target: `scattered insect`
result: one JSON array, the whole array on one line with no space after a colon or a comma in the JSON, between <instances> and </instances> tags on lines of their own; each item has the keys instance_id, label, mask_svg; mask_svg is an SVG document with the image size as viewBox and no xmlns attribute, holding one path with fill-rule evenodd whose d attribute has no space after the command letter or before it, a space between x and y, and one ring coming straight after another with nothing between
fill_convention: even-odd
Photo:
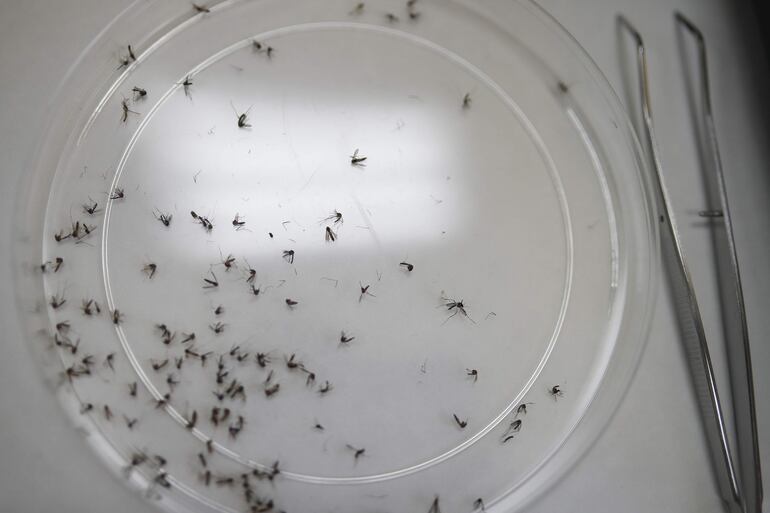
<instances>
[{"instance_id":1,"label":"scattered insect","mask_svg":"<svg viewBox=\"0 0 770 513\"><path fill-rule=\"evenodd\" d=\"M555 400L559 397L563 397L563 392L558 384L553 386L549 389L549 393L554 399Z\"/></svg>"},{"instance_id":2,"label":"scattered insect","mask_svg":"<svg viewBox=\"0 0 770 513\"><path fill-rule=\"evenodd\" d=\"M129 394L132 398L137 396L137 382L133 382L129 384Z\"/></svg>"},{"instance_id":3,"label":"scattered insect","mask_svg":"<svg viewBox=\"0 0 770 513\"><path fill-rule=\"evenodd\" d=\"M125 197L124 189L119 187L115 187L109 197L110 200L113 200L124 199Z\"/></svg>"},{"instance_id":4,"label":"scattered insect","mask_svg":"<svg viewBox=\"0 0 770 513\"><path fill-rule=\"evenodd\" d=\"M293 300L289 298L287 298L286 297L285 302L290 308L292 308L298 304L298 301Z\"/></svg>"},{"instance_id":5,"label":"scattered insect","mask_svg":"<svg viewBox=\"0 0 770 513\"><path fill-rule=\"evenodd\" d=\"M411 20L415 20L419 18L421 14L421 13L416 11L415 8L417 1L418 0L408 0L407 4L407 8L408 14Z\"/></svg>"},{"instance_id":6,"label":"scattered insect","mask_svg":"<svg viewBox=\"0 0 770 513\"><path fill-rule=\"evenodd\" d=\"M353 154L353 155L350 156L351 161L351 165L352 165L360 167L365 167L364 161L366 161L368 157L364 156L359 156L359 149L356 149Z\"/></svg>"},{"instance_id":7,"label":"scattered insect","mask_svg":"<svg viewBox=\"0 0 770 513\"><path fill-rule=\"evenodd\" d=\"M63 293L62 294L58 294L54 295L51 296L49 304L53 309L57 309L63 306L66 302L67 301Z\"/></svg>"},{"instance_id":8,"label":"scattered insect","mask_svg":"<svg viewBox=\"0 0 770 513\"><path fill-rule=\"evenodd\" d=\"M193 2L192 6L195 12L198 13L210 13L210 9L207 6L194 3Z\"/></svg>"},{"instance_id":9,"label":"scattered insect","mask_svg":"<svg viewBox=\"0 0 770 513\"><path fill-rule=\"evenodd\" d=\"M346 444L346 446L349 450L353 451L354 459L354 461L357 461L359 457L363 456L365 453L365 448L358 448L353 446L349 444Z\"/></svg>"},{"instance_id":10,"label":"scattered insect","mask_svg":"<svg viewBox=\"0 0 770 513\"><path fill-rule=\"evenodd\" d=\"M236 266L236 261L235 257L231 254L227 254L229 255L227 257L221 258L221 262L227 271Z\"/></svg>"},{"instance_id":11,"label":"scattered insect","mask_svg":"<svg viewBox=\"0 0 770 513\"><path fill-rule=\"evenodd\" d=\"M274 385L270 386L265 386L264 391L266 397L270 397L277 393L280 389L280 383L275 383Z\"/></svg>"},{"instance_id":12,"label":"scattered insect","mask_svg":"<svg viewBox=\"0 0 770 513\"><path fill-rule=\"evenodd\" d=\"M259 352L255 354L255 359L258 366L262 368L265 368L268 363L270 363L270 359L268 355L264 353Z\"/></svg>"},{"instance_id":13,"label":"scattered insect","mask_svg":"<svg viewBox=\"0 0 770 513\"><path fill-rule=\"evenodd\" d=\"M98 203L92 200L91 199L91 203L85 204L82 205L83 211L89 215L93 215L98 212Z\"/></svg>"},{"instance_id":14,"label":"scattered insect","mask_svg":"<svg viewBox=\"0 0 770 513\"><path fill-rule=\"evenodd\" d=\"M237 126L240 128L250 128L252 125L248 123L248 114L249 110L245 111L247 112L242 113L237 116Z\"/></svg>"},{"instance_id":15,"label":"scattered insect","mask_svg":"<svg viewBox=\"0 0 770 513\"><path fill-rule=\"evenodd\" d=\"M144 99L147 95L147 91L144 89L137 86L132 87L132 91L134 94L134 101L141 100L139 99Z\"/></svg>"},{"instance_id":16,"label":"scattered insect","mask_svg":"<svg viewBox=\"0 0 770 513\"><path fill-rule=\"evenodd\" d=\"M464 429L468 424L467 418L466 420L462 420L455 414L453 414L453 417L458 426L462 429Z\"/></svg>"},{"instance_id":17,"label":"scattered insect","mask_svg":"<svg viewBox=\"0 0 770 513\"><path fill-rule=\"evenodd\" d=\"M468 377L472 377L474 382L476 382L478 378L478 373L477 369L466 369L466 374Z\"/></svg>"},{"instance_id":18,"label":"scattered insect","mask_svg":"<svg viewBox=\"0 0 770 513\"><path fill-rule=\"evenodd\" d=\"M245 422L243 416L238 416L236 422L229 425L228 427L228 431L231 437L234 439L236 438L243 428Z\"/></svg>"},{"instance_id":19,"label":"scattered insect","mask_svg":"<svg viewBox=\"0 0 770 513\"><path fill-rule=\"evenodd\" d=\"M306 386L312 386L315 382L316 377L315 373L308 370L303 367L304 368L300 369L307 373L306 384Z\"/></svg>"},{"instance_id":20,"label":"scattered insect","mask_svg":"<svg viewBox=\"0 0 770 513\"><path fill-rule=\"evenodd\" d=\"M128 117L129 113L138 115L139 113L130 109L128 104L128 100L127 99L123 99L121 103L121 107L122 111L121 121L126 124Z\"/></svg>"},{"instance_id":21,"label":"scattered insect","mask_svg":"<svg viewBox=\"0 0 770 513\"><path fill-rule=\"evenodd\" d=\"M429 513L441 513L441 511L439 505L439 497L437 494L434 498L434 499L428 512Z\"/></svg>"},{"instance_id":22,"label":"scattered insect","mask_svg":"<svg viewBox=\"0 0 770 513\"><path fill-rule=\"evenodd\" d=\"M157 270L157 264L153 263L147 263L142 269L143 272L147 275L149 279L152 279Z\"/></svg>"},{"instance_id":23,"label":"scattered insect","mask_svg":"<svg viewBox=\"0 0 770 513\"><path fill-rule=\"evenodd\" d=\"M303 364L300 362L295 361L296 354L292 353L290 357L286 358L286 365L288 369L293 370L299 368L303 368Z\"/></svg>"},{"instance_id":24,"label":"scattered insect","mask_svg":"<svg viewBox=\"0 0 770 513\"><path fill-rule=\"evenodd\" d=\"M484 502L482 498L478 498L474 501L473 505L474 509L479 510L483 512L485 511L485 506Z\"/></svg>"},{"instance_id":25,"label":"scattered insect","mask_svg":"<svg viewBox=\"0 0 770 513\"><path fill-rule=\"evenodd\" d=\"M182 83L183 88L185 96L189 98L191 98L190 92L190 88L193 84L192 78L188 75Z\"/></svg>"},{"instance_id":26,"label":"scattered insect","mask_svg":"<svg viewBox=\"0 0 770 513\"><path fill-rule=\"evenodd\" d=\"M319 431L324 431L324 426L317 422L316 422L313 428Z\"/></svg>"},{"instance_id":27,"label":"scattered insect","mask_svg":"<svg viewBox=\"0 0 770 513\"><path fill-rule=\"evenodd\" d=\"M458 301L453 299L447 298L442 296L442 301L444 301L444 305L452 314L446 320L450 319L459 313L460 313L464 316L470 320L475 324L475 322L468 314L466 308L462 299Z\"/></svg>"},{"instance_id":28,"label":"scattered insect","mask_svg":"<svg viewBox=\"0 0 770 513\"><path fill-rule=\"evenodd\" d=\"M98 314L102 312L99 305L95 300L91 299L82 299L81 309L85 315L90 316L94 315L94 313Z\"/></svg>"},{"instance_id":29,"label":"scattered insect","mask_svg":"<svg viewBox=\"0 0 770 513\"><path fill-rule=\"evenodd\" d=\"M400 261L399 266L406 268L407 271L409 272L413 271L414 267L414 265L410 263L406 262L401 262Z\"/></svg>"},{"instance_id":30,"label":"scattered insect","mask_svg":"<svg viewBox=\"0 0 770 513\"><path fill-rule=\"evenodd\" d=\"M199 461L203 467L207 467L207 461L203 453L198 453L198 457Z\"/></svg>"},{"instance_id":31,"label":"scattered insect","mask_svg":"<svg viewBox=\"0 0 770 513\"><path fill-rule=\"evenodd\" d=\"M472 100L470 94L471 93L466 93L463 98L462 103L462 109L466 109L470 108Z\"/></svg>"},{"instance_id":32,"label":"scattered insect","mask_svg":"<svg viewBox=\"0 0 770 513\"><path fill-rule=\"evenodd\" d=\"M515 438L514 435L507 435L502 441L502 443L506 443L511 440Z\"/></svg>"},{"instance_id":33,"label":"scattered insect","mask_svg":"<svg viewBox=\"0 0 770 513\"><path fill-rule=\"evenodd\" d=\"M80 409L80 413L83 414L87 413L93 410L93 406L94 407L92 403L86 403L82 405Z\"/></svg>"},{"instance_id":34,"label":"scattered insect","mask_svg":"<svg viewBox=\"0 0 770 513\"><path fill-rule=\"evenodd\" d=\"M105 358L104 365L114 372L114 361L115 353L113 352L108 354L107 354Z\"/></svg>"},{"instance_id":35,"label":"scattered insect","mask_svg":"<svg viewBox=\"0 0 770 513\"><path fill-rule=\"evenodd\" d=\"M154 371L159 371L165 367L166 367L169 362L168 358L160 361L152 360L151 361L151 365Z\"/></svg>"},{"instance_id":36,"label":"scattered insect","mask_svg":"<svg viewBox=\"0 0 770 513\"><path fill-rule=\"evenodd\" d=\"M343 331L342 330L340 337L340 344L346 344L354 340L356 336L347 336L345 332Z\"/></svg>"},{"instance_id":37,"label":"scattered insect","mask_svg":"<svg viewBox=\"0 0 770 513\"><path fill-rule=\"evenodd\" d=\"M225 311L224 307L222 305L218 305L214 310L214 314L218 316L218 315L222 315Z\"/></svg>"},{"instance_id":38,"label":"scattered insect","mask_svg":"<svg viewBox=\"0 0 770 513\"><path fill-rule=\"evenodd\" d=\"M332 242L336 240L337 236L337 235L328 225L325 230L325 240L328 242Z\"/></svg>"},{"instance_id":39,"label":"scattered insect","mask_svg":"<svg viewBox=\"0 0 770 513\"><path fill-rule=\"evenodd\" d=\"M208 439L206 443L206 447L209 454L213 453L213 441L212 439Z\"/></svg>"},{"instance_id":40,"label":"scattered insect","mask_svg":"<svg viewBox=\"0 0 770 513\"><path fill-rule=\"evenodd\" d=\"M377 297L376 296L369 292L370 285L366 285L366 286L362 285L359 281L360 291L359 302L361 302L366 295L373 297Z\"/></svg>"},{"instance_id":41,"label":"scattered insect","mask_svg":"<svg viewBox=\"0 0 770 513\"><path fill-rule=\"evenodd\" d=\"M204 289L208 289L215 288L219 286L219 283L214 273L210 270L211 279L205 278L203 278L204 283L203 287Z\"/></svg>"},{"instance_id":42,"label":"scattered insect","mask_svg":"<svg viewBox=\"0 0 770 513\"><path fill-rule=\"evenodd\" d=\"M165 393L161 398L155 399L155 405L156 409L158 409L165 408L168 404L171 398L171 397L170 393Z\"/></svg>"},{"instance_id":43,"label":"scattered insect","mask_svg":"<svg viewBox=\"0 0 770 513\"><path fill-rule=\"evenodd\" d=\"M206 470L202 475L201 473L201 479L206 487L210 486L211 478L212 475L210 470Z\"/></svg>"},{"instance_id":44,"label":"scattered insect","mask_svg":"<svg viewBox=\"0 0 770 513\"><path fill-rule=\"evenodd\" d=\"M167 473L165 472L159 472L154 479L154 482L159 485L165 488L169 488L172 486L171 485L167 478Z\"/></svg>"},{"instance_id":45,"label":"scattered insect","mask_svg":"<svg viewBox=\"0 0 770 513\"><path fill-rule=\"evenodd\" d=\"M504 436L509 435L513 433L518 433L521 429L522 424L522 420L521 419L517 419L517 420L512 421L509 425L504 435Z\"/></svg>"},{"instance_id":46,"label":"scattered insect","mask_svg":"<svg viewBox=\"0 0 770 513\"><path fill-rule=\"evenodd\" d=\"M106 403L103 407L103 409L104 415L106 420L109 421L113 418L113 414L110 408Z\"/></svg>"},{"instance_id":47,"label":"scattered insect","mask_svg":"<svg viewBox=\"0 0 770 513\"><path fill-rule=\"evenodd\" d=\"M318 388L318 393L322 395L324 395L329 392L333 389L333 385L327 380L324 384Z\"/></svg>"},{"instance_id":48,"label":"scattered insect","mask_svg":"<svg viewBox=\"0 0 770 513\"><path fill-rule=\"evenodd\" d=\"M181 341L182 344L194 341L196 337L195 333L194 332L192 333L182 333L183 337L184 337Z\"/></svg>"},{"instance_id":49,"label":"scattered insect","mask_svg":"<svg viewBox=\"0 0 770 513\"><path fill-rule=\"evenodd\" d=\"M294 262L295 255L295 251L293 250L284 250L283 253L283 257L288 263L293 264Z\"/></svg>"},{"instance_id":50,"label":"scattered insect","mask_svg":"<svg viewBox=\"0 0 770 513\"><path fill-rule=\"evenodd\" d=\"M519 405L516 409L516 413L515 416L517 416L520 414L526 415L527 413L527 405L530 405L535 403L527 402L529 403L523 403Z\"/></svg>"},{"instance_id":51,"label":"scattered insect","mask_svg":"<svg viewBox=\"0 0 770 513\"><path fill-rule=\"evenodd\" d=\"M124 420L128 429L132 430L136 424L137 424L138 420L137 418L130 418L125 415L123 415Z\"/></svg>"},{"instance_id":52,"label":"scattered insect","mask_svg":"<svg viewBox=\"0 0 770 513\"><path fill-rule=\"evenodd\" d=\"M165 226L168 227L170 226L173 216L172 214L159 211L157 209L153 213L154 217Z\"/></svg>"},{"instance_id":53,"label":"scattered insect","mask_svg":"<svg viewBox=\"0 0 770 513\"><path fill-rule=\"evenodd\" d=\"M399 22L399 17L391 13L387 13L385 16L386 20L391 23L395 23Z\"/></svg>"},{"instance_id":54,"label":"scattered insect","mask_svg":"<svg viewBox=\"0 0 770 513\"><path fill-rule=\"evenodd\" d=\"M272 232L268 232L268 234L271 239L275 237L274 236Z\"/></svg>"},{"instance_id":55,"label":"scattered insect","mask_svg":"<svg viewBox=\"0 0 770 513\"><path fill-rule=\"evenodd\" d=\"M173 390L180 382L178 381L173 373L169 373L166 378L166 382L169 388L169 390L173 391Z\"/></svg>"},{"instance_id":56,"label":"scattered insect","mask_svg":"<svg viewBox=\"0 0 770 513\"><path fill-rule=\"evenodd\" d=\"M265 46L260 42L256 40L252 40L252 48L254 52L259 53L265 52L268 58L271 58L274 50L271 46Z\"/></svg>"},{"instance_id":57,"label":"scattered insect","mask_svg":"<svg viewBox=\"0 0 770 513\"><path fill-rule=\"evenodd\" d=\"M224 330L226 325L224 323L220 322L215 322L217 323L210 324L209 327L215 334L221 334Z\"/></svg>"},{"instance_id":58,"label":"scattered insect","mask_svg":"<svg viewBox=\"0 0 770 513\"><path fill-rule=\"evenodd\" d=\"M363 13L364 11L365 5L363 2L359 2L361 3L356 4L352 10L347 14L351 15L359 15Z\"/></svg>"},{"instance_id":59,"label":"scattered insect","mask_svg":"<svg viewBox=\"0 0 770 513\"><path fill-rule=\"evenodd\" d=\"M569 90L569 88L566 83L560 80L559 82L558 80L557 86L559 90L562 94L566 94Z\"/></svg>"},{"instance_id":60,"label":"scattered insect","mask_svg":"<svg viewBox=\"0 0 770 513\"><path fill-rule=\"evenodd\" d=\"M190 430L194 429L197 422L198 415L196 410L193 410L192 414L191 415L188 419L186 419L185 425L186 429Z\"/></svg>"},{"instance_id":61,"label":"scattered insect","mask_svg":"<svg viewBox=\"0 0 770 513\"><path fill-rule=\"evenodd\" d=\"M236 231L241 229L245 226L246 222L242 219L244 218L237 213L236 213L231 224L235 227Z\"/></svg>"}]
</instances>

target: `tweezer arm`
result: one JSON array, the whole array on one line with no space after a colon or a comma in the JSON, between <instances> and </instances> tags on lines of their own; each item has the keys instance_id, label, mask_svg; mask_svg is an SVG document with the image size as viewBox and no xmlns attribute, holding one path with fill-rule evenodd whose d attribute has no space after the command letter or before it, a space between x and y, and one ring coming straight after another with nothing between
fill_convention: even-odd
<instances>
[{"instance_id":1,"label":"tweezer arm","mask_svg":"<svg viewBox=\"0 0 770 513\"><path fill-rule=\"evenodd\" d=\"M711 103L705 40L701 31L681 13L677 12L675 16L677 23L688 31L697 43L699 80L701 88L702 110L702 119L705 130L705 145L713 174L713 181L706 180L712 196L719 205L718 215L714 217L715 250L720 284L721 301L733 404L734 422L737 435L738 475L744 506L747 513L760 513L763 495L750 347L740 273L722 167Z\"/></svg>"},{"instance_id":2,"label":"tweezer arm","mask_svg":"<svg viewBox=\"0 0 770 513\"><path fill-rule=\"evenodd\" d=\"M651 109L645 48L641 35L623 16L618 16L619 24L632 35L636 44L639 81L644 128L652 159L654 173L652 178L658 193L662 213L661 240L664 257L674 293L681 331L711 453L712 462L721 494L731 512L742 512L741 497L729 445L717 387L710 358L708 345L692 280L686 262L669 195L663 177Z\"/></svg>"}]
</instances>

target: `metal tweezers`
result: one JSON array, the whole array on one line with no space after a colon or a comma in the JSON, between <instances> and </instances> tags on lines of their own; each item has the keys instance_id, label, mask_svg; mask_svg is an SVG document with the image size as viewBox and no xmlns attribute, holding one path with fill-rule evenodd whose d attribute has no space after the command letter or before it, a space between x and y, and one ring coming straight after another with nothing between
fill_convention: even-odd
<instances>
[{"instance_id":1,"label":"metal tweezers","mask_svg":"<svg viewBox=\"0 0 770 513\"><path fill-rule=\"evenodd\" d=\"M671 200L663 176L651 109L645 49L641 34L621 15L618 23L633 36L636 45L643 123L654 171L653 180L660 200L662 248L675 299L682 336L711 452L712 461L722 497L731 513L762 513L762 486L750 350L741 283L731 221L711 106L705 43L701 31L680 13L675 13L676 23L694 38L698 48L698 65L702 102L702 122L704 126L704 148L708 153L705 160L713 171L713 189L710 193L718 208L701 211L699 215L714 220L714 240L733 408L733 420L737 441L737 453L731 449L724 415L709 353L709 349L693 284L674 217Z\"/></svg>"}]
</instances>

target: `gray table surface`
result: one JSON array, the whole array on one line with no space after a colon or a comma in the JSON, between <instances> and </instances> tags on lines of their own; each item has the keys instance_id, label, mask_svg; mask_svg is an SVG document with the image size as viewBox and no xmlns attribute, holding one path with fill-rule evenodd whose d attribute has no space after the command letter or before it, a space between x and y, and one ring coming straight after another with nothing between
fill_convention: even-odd
<instances>
[{"instance_id":1,"label":"gray table surface","mask_svg":"<svg viewBox=\"0 0 770 513\"><path fill-rule=\"evenodd\" d=\"M768 77L760 70L768 62L760 49L757 30L743 1L716 0L540 0L543 4L587 49L626 104L630 104L623 79L630 62L620 43L613 16L622 10L646 37L649 54L653 101L664 164L713 345L717 371L724 377L724 361L711 247L707 229L694 215L703 206L704 198L672 15L679 8L703 29L709 45L714 106L743 277L754 363L762 457L766 467L765 489L770 489L770 372L770 317L767 313L770 285L767 258L770 253L770 175L768 171L768 133ZM682 348L678 338L670 297L664 284L661 288L648 344L625 400L597 443L563 480L531 508L532 512L722 512ZM12 290L7 286L0 290L0 513L48 512L148 512L154 509L108 474L57 409L54 398L42 387L31 353L26 350L12 307ZM129 0L0 0L0 242L0 284L12 284L9 245L15 184L46 121L46 110L52 86L60 81L75 58L105 24L129 4Z\"/></svg>"}]
</instances>

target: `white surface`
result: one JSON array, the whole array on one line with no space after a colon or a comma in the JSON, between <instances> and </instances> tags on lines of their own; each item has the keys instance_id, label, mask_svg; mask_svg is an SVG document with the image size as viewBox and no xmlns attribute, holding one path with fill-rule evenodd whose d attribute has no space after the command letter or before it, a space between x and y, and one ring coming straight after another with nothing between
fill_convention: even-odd
<instances>
[{"instance_id":1,"label":"white surface","mask_svg":"<svg viewBox=\"0 0 770 513\"><path fill-rule=\"evenodd\" d=\"M715 289L702 279L710 275L711 251L706 229L700 223L684 221L703 206L699 174L679 62L676 34L671 13L676 5L701 26L709 42L715 110L743 275L755 369L764 369L770 361L770 348L765 342L770 330L770 320L762 315L770 289L770 276L764 261L770 247L769 210L770 179L763 168L766 134L755 94L762 85L749 63L759 61L752 40L744 41L748 21L731 2L631 2L545 0L541 3L584 44L624 100L623 61L613 14L622 9L647 39L653 85L653 100L664 162L687 245L701 293L704 311L716 312ZM646 351L624 405L592 451L533 511L665 511L720 511L702 432L666 289L661 287L658 309ZM69 425L51 396L36 379L37 369L19 336L11 310L0 309L0 324L4 329L0 367L0 512L55 511L152 511L149 506L105 472ZM0 228L4 243L0 282L11 282L7 255L14 184L33 150L36 137L45 122L45 110L52 86L61 80L73 60L106 23L129 4L125 1L80 2L68 11L50 0L0 3L0 155L4 155L0 180ZM761 437L770 438L770 411L763 399L770 390L767 373L755 372ZM708 324L715 345L720 341L718 323ZM5 287L1 304L11 304L12 291Z\"/></svg>"}]
</instances>

